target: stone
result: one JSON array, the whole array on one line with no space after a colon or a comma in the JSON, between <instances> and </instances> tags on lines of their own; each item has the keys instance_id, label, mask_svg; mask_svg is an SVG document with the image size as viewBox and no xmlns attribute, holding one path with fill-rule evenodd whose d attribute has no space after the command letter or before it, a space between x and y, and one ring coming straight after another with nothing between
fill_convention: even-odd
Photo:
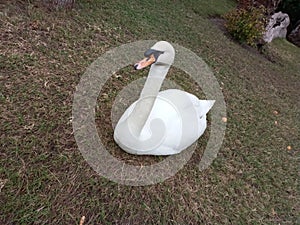
<instances>
[{"instance_id":1,"label":"stone","mask_svg":"<svg viewBox=\"0 0 300 225\"><path fill-rule=\"evenodd\" d=\"M287 32L287 27L289 26L290 22L289 15L281 12L277 12L272 15L266 28L266 32L264 33L263 40L268 43L272 41L273 39L278 38L286 38Z\"/></svg>"},{"instance_id":2,"label":"stone","mask_svg":"<svg viewBox=\"0 0 300 225\"><path fill-rule=\"evenodd\" d=\"M294 28L288 36L288 40L297 46L300 47L300 19L296 24L299 24L297 25L296 25L295 30Z\"/></svg>"}]
</instances>

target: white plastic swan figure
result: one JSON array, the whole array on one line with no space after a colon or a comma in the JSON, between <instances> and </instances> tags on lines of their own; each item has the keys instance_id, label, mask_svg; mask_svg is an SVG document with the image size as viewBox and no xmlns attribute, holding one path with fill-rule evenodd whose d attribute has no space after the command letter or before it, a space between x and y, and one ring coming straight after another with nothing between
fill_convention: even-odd
<instances>
[{"instance_id":1,"label":"white plastic swan figure","mask_svg":"<svg viewBox=\"0 0 300 225\"><path fill-rule=\"evenodd\" d=\"M200 100L195 96L189 93L176 89L170 89L159 92L160 88L167 73L174 60L175 52L171 44L165 41L158 41L151 49L147 50L144 54L146 58L134 65L135 69L141 69L147 66L151 65L149 73L145 84L138 100L131 105L123 114L117 124L114 131L114 139L119 146L128 153L140 155L170 155L179 153L194 143L204 132L207 126L206 115L216 101L212 100Z\"/></svg>"}]
</instances>

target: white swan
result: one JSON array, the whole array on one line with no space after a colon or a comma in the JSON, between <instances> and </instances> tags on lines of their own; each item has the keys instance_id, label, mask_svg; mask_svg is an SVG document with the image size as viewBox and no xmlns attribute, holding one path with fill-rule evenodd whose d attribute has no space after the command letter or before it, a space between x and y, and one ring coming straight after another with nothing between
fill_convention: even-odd
<instances>
[{"instance_id":1,"label":"white swan","mask_svg":"<svg viewBox=\"0 0 300 225\"><path fill-rule=\"evenodd\" d=\"M151 64L151 67L146 82L138 100L131 105L124 113L116 125L114 132L114 139L119 146L128 153L140 155L170 155L179 153L195 142L204 132L207 126L206 115L216 101L212 100L200 100L195 96L189 93L175 89L171 89L159 92L160 88L167 73L174 60L175 52L171 44L165 41L158 41L151 49L147 50L144 54L146 58L135 65L135 69L141 69Z\"/></svg>"}]
</instances>

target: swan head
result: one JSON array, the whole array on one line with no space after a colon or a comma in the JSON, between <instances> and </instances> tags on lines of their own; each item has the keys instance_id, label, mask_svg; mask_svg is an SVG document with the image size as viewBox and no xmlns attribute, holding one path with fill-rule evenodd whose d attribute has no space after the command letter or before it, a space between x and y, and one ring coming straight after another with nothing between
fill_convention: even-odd
<instances>
[{"instance_id":1,"label":"swan head","mask_svg":"<svg viewBox=\"0 0 300 225\"><path fill-rule=\"evenodd\" d=\"M137 70L142 69L148 66L153 65L169 67L172 65L175 57L175 51L172 45L169 43L165 41L160 41L156 43L149 49L144 53L145 58L139 62L134 65L134 68Z\"/></svg>"}]
</instances>

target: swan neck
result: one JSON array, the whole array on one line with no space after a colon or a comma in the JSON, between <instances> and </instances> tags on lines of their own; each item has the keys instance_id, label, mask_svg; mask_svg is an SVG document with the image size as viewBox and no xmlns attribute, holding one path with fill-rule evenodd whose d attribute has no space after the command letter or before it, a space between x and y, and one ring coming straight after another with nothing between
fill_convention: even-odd
<instances>
[{"instance_id":1,"label":"swan neck","mask_svg":"<svg viewBox=\"0 0 300 225\"><path fill-rule=\"evenodd\" d=\"M150 68L150 70L147 79L140 95L140 99L146 97L153 96L157 96L164 80L168 72L169 68L169 67L164 66L152 65Z\"/></svg>"},{"instance_id":2,"label":"swan neck","mask_svg":"<svg viewBox=\"0 0 300 225\"><path fill-rule=\"evenodd\" d=\"M136 137L140 136L142 130L150 114L162 84L169 70L170 66L165 66L157 65L153 64L150 69L148 76L139 98L132 112L129 116L127 120L130 130Z\"/></svg>"}]
</instances>

